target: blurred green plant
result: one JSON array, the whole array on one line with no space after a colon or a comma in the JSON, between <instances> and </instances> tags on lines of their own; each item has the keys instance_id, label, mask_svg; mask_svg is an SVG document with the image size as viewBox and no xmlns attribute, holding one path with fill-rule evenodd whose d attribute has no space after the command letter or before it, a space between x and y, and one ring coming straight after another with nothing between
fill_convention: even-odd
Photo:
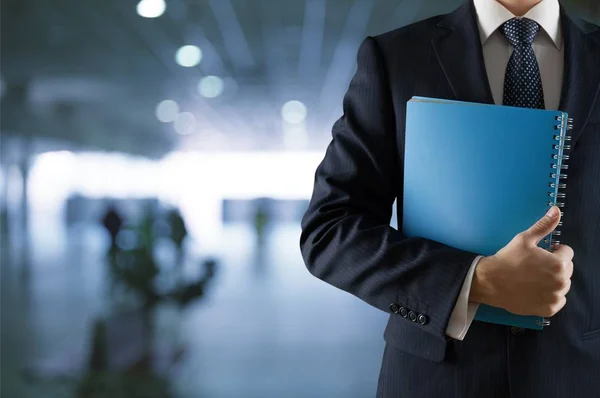
<instances>
[{"instance_id":1,"label":"blurred green plant","mask_svg":"<svg viewBox=\"0 0 600 398\"><path fill-rule=\"evenodd\" d=\"M210 282L216 273L217 261L210 258L205 260L200 264L203 268L202 276L192 281L182 277L183 268L180 263L183 259L183 241L187 233L183 220L177 211L169 213L170 229L169 237L173 240L177 253L175 263L162 268L155 257L155 248L159 239L164 237L158 236L154 227L155 221L152 212L147 212L139 226L129 228L129 231L134 233L138 237L136 247L128 249L122 249L117 246L110 249L108 254L110 275L114 284L123 287L141 300L144 308L150 309L161 302L171 300L183 307L203 297Z\"/></svg>"},{"instance_id":2,"label":"blurred green plant","mask_svg":"<svg viewBox=\"0 0 600 398\"><path fill-rule=\"evenodd\" d=\"M173 396L170 390L170 386L167 378L159 376L155 373L142 371L119 372L90 372L85 375L75 392L75 396L79 398L167 398Z\"/></svg>"}]
</instances>

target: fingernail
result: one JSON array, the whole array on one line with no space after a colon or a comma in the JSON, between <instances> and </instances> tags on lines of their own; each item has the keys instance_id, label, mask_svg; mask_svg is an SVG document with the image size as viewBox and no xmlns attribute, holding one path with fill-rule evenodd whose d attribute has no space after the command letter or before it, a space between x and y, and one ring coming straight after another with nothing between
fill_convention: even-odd
<instances>
[{"instance_id":1,"label":"fingernail","mask_svg":"<svg viewBox=\"0 0 600 398\"><path fill-rule=\"evenodd\" d=\"M558 214L558 212L555 206L554 206L550 208L546 214L547 217L551 218L555 218Z\"/></svg>"}]
</instances>

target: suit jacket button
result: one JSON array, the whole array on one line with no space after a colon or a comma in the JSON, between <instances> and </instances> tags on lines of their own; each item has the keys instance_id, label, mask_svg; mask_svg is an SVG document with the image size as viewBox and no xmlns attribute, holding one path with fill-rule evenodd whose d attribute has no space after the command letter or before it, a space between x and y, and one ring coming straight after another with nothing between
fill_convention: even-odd
<instances>
[{"instance_id":1,"label":"suit jacket button","mask_svg":"<svg viewBox=\"0 0 600 398\"><path fill-rule=\"evenodd\" d=\"M392 303L391 305L390 303L390 310L394 313L399 313L400 308L396 303Z\"/></svg>"},{"instance_id":2,"label":"suit jacket button","mask_svg":"<svg viewBox=\"0 0 600 398\"><path fill-rule=\"evenodd\" d=\"M408 317L411 321L416 322L417 320L417 314L415 312L411 311L408 313Z\"/></svg>"},{"instance_id":3,"label":"suit jacket button","mask_svg":"<svg viewBox=\"0 0 600 398\"><path fill-rule=\"evenodd\" d=\"M419 314L417 318L418 323L422 325L425 325L427 322L427 317L424 315L423 314Z\"/></svg>"},{"instance_id":4,"label":"suit jacket button","mask_svg":"<svg viewBox=\"0 0 600 398\"><path fill-rule=\"evenodd\" d=\"M514 326L510 328L512 334L515 335L523 335L521 334L525 333L525 329L520 327L516 327Z\"/></svg>"},{"instance_id":5,"label":"suit jacket button","mask_svg":"<svg viewBox=\"0 0 600 398\"><path fill-rule=\"evenodd\" d=\"M405 318L408 316L408 310L404 307L400 307L400 311L399 311L401 316Z\"/></svg>"}]
</instances>

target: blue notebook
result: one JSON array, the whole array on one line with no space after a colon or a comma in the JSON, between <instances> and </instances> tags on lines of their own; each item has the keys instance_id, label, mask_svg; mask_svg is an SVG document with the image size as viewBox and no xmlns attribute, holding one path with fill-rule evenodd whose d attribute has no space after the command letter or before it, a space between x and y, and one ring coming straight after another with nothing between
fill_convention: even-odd
<instances>
[{"instance_id":1,"label":"blue notebook","mask_svg":"<svg viewBox=\"0 0 600 398\"><path fill-rule=\"evenodd\" d=\"M562 200L567 156L564 151L569 149L567 132L570 128L570 120L565 112L462 102L414 96L407 104L404 174L403 233L409 237L423 237L460 249L491 256L507 244L516 234L528 228L544 215L551 205L563 206ZM549 321L541 317L516 315L502 309L480 304L475 320L541 330ZM555 231L540 242L540 246L549 250L559 232Z\"/></svg>"}]
</instances>

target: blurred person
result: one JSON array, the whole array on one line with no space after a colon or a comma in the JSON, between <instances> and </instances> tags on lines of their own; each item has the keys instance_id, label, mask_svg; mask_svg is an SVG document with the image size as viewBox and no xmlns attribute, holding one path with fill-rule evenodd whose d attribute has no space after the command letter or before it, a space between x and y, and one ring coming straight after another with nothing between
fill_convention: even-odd
<instances>
[{"instance_id":1,"label":"blurred person","mask_svg":"<svg viewBox=\"0 0 600 398\"><path fill-rule=\"evenodd\" d=\"M158 232L155 227L157 219L158 219L156 209L153 203L145 203L142 207L141 219L137 229L138 236L140 240L140 246L151 253L154 247L155 247L157 235Z\"/></svg>"},{"instance_id":2,"label":"blurred person","mask_svg":"<svg viewBox=\"0 0 600 398\"><path fill-rule=\"evenodd\" d=\"M123 220L121 216L118 212L116 207L114 204L110 204L104 216L103 215L102 223L108 232L111 239L111 245L110 252L114 251L117 247L117 237L123 225Z\"/></svg>"},{"instance_id":3,"label":"blurred person","mask_svg":"<svg viewBox=\"0 0 600 398\"><path fill-rule=\"evenodd\" d=\"M257 243L259 249L264 245L265 241L265 230L269 223L270 219L269 214L267 210L267 200L259 200L254 214L254 227L256 235Z\"/></svg>"},{"instance_id":4,"label":"blurred person","mask_svg":"<svg viewBox=\"0 0 600 398\"><path fill-rule=\"evenodd\" d=\"M363 41L357 55L358 68L344 99L344 115L333 125L333 140L317 170L312 200L302 222L301 249L307 268L317 277L390 314L384 336L386 343L379 379L377 397L579 397L600 396L600 143L600 30L598 26L569 16L557 0L468 0L454 12L428 19ZM562 231L562 242L552 254L536 246L539 241L557 227L561 217L555 206L533 226L519 234L495 255L484 257L423 238L409 238L389 226L393 202L397 199L398 225L402 226L403 150L406 103L413 95L516 106L522 100L528 107L565 110L578 123L572 133L569 172L568 197L572 199ZM524 315L553 316L552 325L540 332L472 321L479 302ZM518 90L529 84L529 92ZM516 52L530 57L512 56Z\"/></svg>"},{"instance_id":5,"label":"blurred person","mask_svg":"<svg viewBox=\"0 0 600 398\"><path fill-rule=\"evenodd\" d=\"M177 264L181 265L183 261L184 257L184 250L183 245L188 233L185 222L179 210L177 209L172 209L168 214L168 221L170 232L170 238L174 243L177 249Z\"/></svg>"}]
</instances>

